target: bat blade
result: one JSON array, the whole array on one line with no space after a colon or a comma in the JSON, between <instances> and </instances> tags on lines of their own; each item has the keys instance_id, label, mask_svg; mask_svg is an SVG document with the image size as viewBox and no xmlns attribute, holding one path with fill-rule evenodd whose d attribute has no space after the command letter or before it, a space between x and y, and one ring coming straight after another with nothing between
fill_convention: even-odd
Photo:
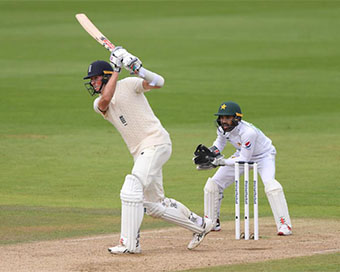
<instances>
[{"instance_id":1,"label":"bat blade","mask_svg":"<svg viewBox=\"0 0 340 272\"><path fill-rule=\"evenodd\" d=\"M76 18L81 25L94 39L108 50L111 51L115 48L114 44L111 43L110 40L106 38L90 20L85 14L81 13L82 14L76 14Z\"/></svg>"}]
</instances>

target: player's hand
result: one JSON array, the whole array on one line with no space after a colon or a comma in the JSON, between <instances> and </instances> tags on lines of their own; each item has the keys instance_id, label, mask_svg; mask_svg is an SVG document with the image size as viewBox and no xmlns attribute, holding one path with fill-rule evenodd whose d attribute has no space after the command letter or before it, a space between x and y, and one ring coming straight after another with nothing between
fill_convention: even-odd
<instances>
[{"instance_id":1,"label":"player's hand","mask_svg":"<svg viewBox=\"0 0 340 272\"><path fill-rule=\"evenodd\" d=\"M118 46L111 52L110 59L110 63L112 64L113 68L114 71L119 73L121 70L122 65L122 61L125 55L129 54L128 53L125 49L120 46Z\"/></svg>"},{"instance_id":2,"label":"player's hand","mask_svg":"<svg viewBox=\"0 0 340 272\"><path fill-rule=\"evenodd\" d=\"M212 165L217 166L225 166L226 164L225 160L223 155L220 155L215 158L214 159L211 163Z\"/></svg>"},{"instance_id":3,"label":"player's hand","mask_svg":"<svg viewBox=\"0 0 340 272\"><path fill-rule=\"evenodd\" d=\"M129 54L125 55L122 61L125 69L131 73L129 74L138 74L139 70L142 66L142 62L137 57L132 55L133 54L127 53Z\"/></svg>"}]
</instances>

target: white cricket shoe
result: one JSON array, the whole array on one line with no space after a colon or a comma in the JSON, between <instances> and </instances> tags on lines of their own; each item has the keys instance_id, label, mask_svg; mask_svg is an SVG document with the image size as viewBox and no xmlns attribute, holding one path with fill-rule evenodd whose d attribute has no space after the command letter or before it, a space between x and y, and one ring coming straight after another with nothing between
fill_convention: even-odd
<instances>
[{"instance_id":1,"label":"white cricket shoe","mask_svg":"<svg viewBox=\"0 0 340 272\"><path fill-rule=\"evenodd\" d=\"M286 224L282 224L279 229L278 231L278 235L281 236L287 236L292 234L292 230L290 226Z\"/></svg>"},{"instance_id":2,"label":"white cricket shoe","mask_svg":"<svg viewBox=\"0 0 340 272\"><path fill-rule=\"evenodd\" d=\"M115 247L108 248L108 251L112 254L137 254L141 253L141 248L142 247L138 246L135 251L129 251L126 246L122 245L117 245L119 246L113 246Z\"/></svg>"},{"instance_id":3,"label":"white cricket shoe","mask_svg":"<svg viewBox=\"0 0 340 272\"><path fill-rule=\"evenodd\" d=\"M190 250L195 248L202 242L205 237L212 229L214 225L212 220L208 218L204 218L203 229L205 230L201 233L194 233L193 236L192 240L190 242L187 247Z\"/></svg>"},{"instance_id":4,"label":"white cricket shoe","mask_svg":"<svg viewBox=\"0 0 340 272\"><path fill-rule=\"evenodd\" d=\"M217 218L215 226L213 227L211 231L220 231L221 230L221 226L219 218L218 220Z\"/></svg>"}]
</instances>

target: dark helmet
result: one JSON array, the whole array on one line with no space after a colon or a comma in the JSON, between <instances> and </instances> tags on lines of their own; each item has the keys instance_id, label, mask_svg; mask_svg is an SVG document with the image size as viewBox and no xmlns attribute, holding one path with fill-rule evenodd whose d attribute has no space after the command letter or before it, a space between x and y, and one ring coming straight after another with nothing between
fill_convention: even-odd
<instances>
[{"instance_id":1,"label":"dark helmet","mask_svg":"<svg viewBox=\"0 0 340 272\"><path fill-rule=\"evenodd\" d=\"M234 116L241 117L243 116L241 110L240 106L236 103L231 101L229 101L221 104L219 108L218 113L215 113L215 116Z\"/></svg>"},{"instance_id":2,"label":"dark helmet","mask_svg":"<svg viewBox=\"0 0 340 272\"><path fill-rule=\"evenodd\" d=\"M86 88L92 96L97 93L101 92L103 86L107 83L113 72L113 69L109 63L104 61L98 60L89 65L88 69L87 74L83 79L88 79L94 76L98 76L102 75L103 76L102 83L100 88L97 92L90 82L85 83Z\"/></svg>"},{"instance_id":3,"label":"dark helmet","mask_svg":"<svg viewBox=\"0 0 340 272\"><path fill-rule=\"evenodd\" d=\"M240 106L236 103L231 101L227 101L227 102L222 103L219 108L217 113L213 114L218 117L216 121L219 127L220 125L221 127L220 116L234 116L233 120L232 121L232 125L230 125L227 129L221 128L225 131L230 131L234 129L238 124L239 120L240 122L243 116Z\"/></svg>"}]
</instances>

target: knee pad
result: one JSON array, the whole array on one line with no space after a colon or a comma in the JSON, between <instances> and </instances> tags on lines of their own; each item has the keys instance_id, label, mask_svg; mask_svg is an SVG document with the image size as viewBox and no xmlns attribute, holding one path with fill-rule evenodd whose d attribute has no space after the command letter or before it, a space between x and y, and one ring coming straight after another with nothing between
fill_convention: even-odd
<instances>
[{"instance_id":1,"label":"knee pad","mask_svg":"<svg viewBox=\"0 0 340 272\"><path fill-rule=\"evenodd\" d=\"M175 199L170 198L166 198L162 201L163 207L164 205L166 209L173 208L179 210L184 216L189 217L191 215L191 211L185 206L180 202L175 200Z\"/></svg>"},{"instance_id":2,"label":"knee pad","mask_svg":"<svg viewBox=\"0 0 340 272\"><path fill-rule=\"evenodd\" d=\"M159 218L164 214L166 207L160 202L146 202L145 200L144 205L145 209L146 207L146 211L147 215L151 216L155 218Z\"/></svg>"},{"instance_id":3,"label":"knee pad","mask_svg":"<svg viewBox=\"0 0 340 272\"><path fill-rule=\"evenodd\" d=\"M138 178L133 175L127 175L124 183L120 193L120 197L122 201L133 202L143 202L143 188L141 183Z\"/></svg>"},{"instance_id":4,"label":"knee pad","mask_svg":"<svg viewBox=\"0 0 340 272\"><path fill-rule=\"evenodd\" d=\"M166 198L162 200L164 201L158 202L144 202L144 206L146 209L146 213L150 216L155 217L153 218L158 218L162 217L162 216L168 208L174 208L179 210L184 214L189 217L190 213L190 211L181 203L173 199L169 198Z\"/></svg>"},{"instance_id":5,"label":"knee pad","mask_svg":"<svg viewBox=\"0 0 340 272\"><path fill-rule=\"evenodd\" d=\"M265 192L266 194L269 193L273 191L278 191L283 190L283 189L281 185L278 181L274 179L274 180L265 183Z\"/></svg>"},{"instance_id":6,"label":"knee pad","mask_svg":"<svg viewBox=\"0 0 340 272\"><path fill-rule=\"evenodd\" d=\"M204 192L211 193L219 192L218 186L214 181L212 178L208 178L207 182L206 183L204 188Z\"/></svg>"}]
</instances>

